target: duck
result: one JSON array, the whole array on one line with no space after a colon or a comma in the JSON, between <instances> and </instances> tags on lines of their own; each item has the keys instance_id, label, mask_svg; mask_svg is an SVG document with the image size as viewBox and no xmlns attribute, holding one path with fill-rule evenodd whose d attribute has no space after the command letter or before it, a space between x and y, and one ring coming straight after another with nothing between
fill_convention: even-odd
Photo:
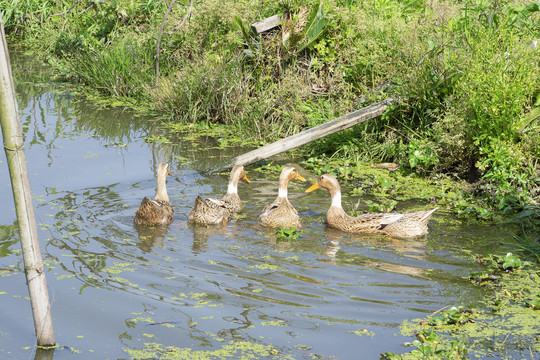
<instances>
[{"instance_id":1,"label":"duck","mask_svg":"<svg viewBox=\"0 0 540 360\"><path fill-rule=\"evenodd\" d=\"M134 215L134 221L136 224L147 225L167 225L171 223L174 211L170 203L166 187L166 177L173 174L169 170L169 164L163 162L159 164L157 171L157 183L156 194L153 200L145 196L142 200L140 205Z\"/></svg>"},{"instance_id":2,"label":"duck","mask_svg":"<svg viewBox=\"0 0 540 360\"><path fill-rule=\"evenodd\" d=\"M226 194L221 199L215 198L204 198L199 196L195 199L194 206L190 211L188 215L188 222L202 225L219 224L225 225L229 221L233 214L242 209L242 203L237 190L239 182L251 183L247 176L243 165L235 165L232 169L230 175Z\"/></svg>"},{"instance_id":3,"label":"duck","mask_svg":"<svg viewBox=\"0 0 540 360\"><path fill-rule=\"evenodd\" d=\"M331 174L322 174L311 187L306 190L307 193L320 188L326 189L330 192L331 200L331 205L326 214L326 221L328 226L349 233L379 235L385 235L400 238L411 238L420 237L426 235L428 231L428 223L432 215L438 208L422 211L416 211L405 213L376 213L364 214L354 217L347 214L342 207L341 202L341 189L338 180Z\"/></svg>"},{"instance_id":4,"label":"duck","mask_svg":"<svg viewBox=\"0 0 540 360\"><path fill-rule=\"evenodd\" d=\"M263 226L279 228L280 227L301 227L301 220L296 209L293 206L288 199L288 183L292 180L306 181L306 179L302 177L294 167L290 166L284 168L281 172L279 179L278 195L274 202L266 206L263 210L259 218L260 222Z\"/></svg>"}]
</instances>

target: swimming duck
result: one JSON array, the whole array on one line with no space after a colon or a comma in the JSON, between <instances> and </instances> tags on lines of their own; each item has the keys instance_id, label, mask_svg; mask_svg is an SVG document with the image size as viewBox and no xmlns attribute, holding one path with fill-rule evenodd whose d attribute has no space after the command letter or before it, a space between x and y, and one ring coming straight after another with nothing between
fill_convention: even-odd
<instances>
[{"instance_id":1,"label":"swimming duck","mask_svg":"<svg viewBox=\"0 0 540 360\"><path fill-rule=\"evenodd\" d=\"M243 166L239 165L235 165L231 171L229 179L227 192L221 199L215 198L203 198L199 196L195 199L195 203L188 215L188 222L204 225L213 224L226 224L235 212L239 211L242 207L242 203L238 195L237 189L239 181L250 183L250 181L247 177Z\"/></svg>"},{"instance_id":2,"label":"swimming duck","mask_svg":"<svg viewBox=\"0 0 540 360\"><path fill-rule=\"evenodd\" d=\"M169 170L169 167L167 163L160 163L157 170L157 185L155 198L151 199L147 197L144 197L138 209L135 213L135 224L154 225L167 225L172 221L174 210L169 201L166 186L166 179L167 175L172 175Z\"/></svg>"},{"instance_id":3,"label":"swimming duck","mask_svg":"<svg viewBox=\"0 0 540 360\"><path fill-rule=\"evenodd\" d=\"M301 227L301 221L297 211L290 203L287 197L287 191L288 183L293 180L307 181L298 172L294 167L287 167L282 170L279 180L278 196L275 201L264 208L259 218L262 225L270 227L289 227L294 226L298 228Z\"/></svg>"},{"instance_id":4,"label":"swimming duck","mask_svg":"<svg viewBox=\"0 0 540 360\"><path fill-rule=\"evenodd\" d=\"M330 174L325 174L320 176L312 186L305 191L308 192L321 188L327 189L330 193L332 201L331 205L326 215L326 219L328 226L339 229L345 232L380 235L386 235L405 238L418 237L427 234L428 230L427 225L431 216L438 208L425 211L416 211L402 214L400 213L379 213L365 214L354 217L349 216L343 209L341 205L341 188L336 178Z\"/></svg>"}]
</instances>

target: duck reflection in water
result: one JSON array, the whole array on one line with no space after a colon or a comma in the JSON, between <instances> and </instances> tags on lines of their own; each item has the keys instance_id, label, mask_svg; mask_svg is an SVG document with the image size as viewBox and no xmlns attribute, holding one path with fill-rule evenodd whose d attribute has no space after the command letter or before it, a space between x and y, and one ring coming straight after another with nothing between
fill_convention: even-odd
<instances>
[{"instance_id":1,"label":"duck reflection in water","mask_svg":"<svg viewBox=\"0 0 540 360\"><path fill-rule=\"evenodd\" d=\"M169 229L168 225L149 225L135 224L135 228L138 234L139 241L138 241L137 245L141 250L145 252L149 252L155 247L160 248L160 249L164 248L164 242Z\"/></svg>"},{"instance_id":2,"label":"duck reflection in water","mask_svg":"<svg viewBox=\"0 0 540 360\"><path fill-rule=\"evenodd\" d=\"M222 232L221 228L214 226L208 226L195 224L191 224L187 227L193 232L193 240L192 251L197 253L204 252L207 247L208 247L207 242L210 237L218 233Z\"/></svg>"},{"instance_id":3,"label":"duck reflection in water","mask_svg":"<svg viewBox=\"0 0 540 360\"><path fill-rule=\"evenodd\" d=\"M326 237L329 241L323 253L325 257L318 258L317 260L326 263L337 265L340 263L339 258L346 259L347 264L356 264L395 273L420 277L426 277L426 269L412 266L390 263L380 259L368 258L362 255L352 253L342 249L345 246L350 244L354 246L375 246L383 250L385 246L388 251L393 251L398 252L400 256L408 257L419 260L426 260L426 242L418 239L400 240L379 236L364 236L356 234L346 234L337 229L327 227L325 230Z\"/></svg>"}]
</instances>

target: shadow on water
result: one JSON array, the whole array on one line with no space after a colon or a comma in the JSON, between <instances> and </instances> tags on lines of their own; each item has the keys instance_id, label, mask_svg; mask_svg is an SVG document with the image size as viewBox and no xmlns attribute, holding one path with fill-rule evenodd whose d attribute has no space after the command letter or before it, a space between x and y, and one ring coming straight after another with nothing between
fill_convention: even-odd
<instances>
[{"instance_id":1,"label":"shadow on water","mask_svg":"<svg viewBox=\"0 0 540 360\"><path fill-rule=\"evenodd\" d=\"M0 318L0 358L7 359L31 358L34 350L36 359L93 358L158 358L177 351L179 358L200 357L237 358L249 353L258 358L295 358L316 357L355 358L360 351L368 358L377 358L382 351L405 352L397 327L402 320L422 317L448 305L475 302L483 293L463 279L475 266L461 251L489 249L493 241L503 241L506 235L498 229L446 225L447 216L441 211L433 217L431 233L423 239L401 241L385 238L348 235L325 227L322 221L330 202L326 193L304 194L305 184L292 183L289 189L290 199L304 220L301 236L290 242L279 241L272 230L261 228L256 222L262 208L277 196L277 179L252 167L247 169L251 184L239 184L239 194L246 208L226 227L206 227L187 225L186 218L196 196L220 196L226 192L227 174L206 176L198 172L237 156L243 149L221 150L212 138L180 139L174 144L144 141L160 134L156 123L123 110L97 109L64 91L68 86L51 83L45 70L22 57L15 68L30 176L50 289L55 330L59 347L55 352L35 351L29 309L12 206L0 214L0 275L2 279ZM133 215L143 196L153 196L156 184L154 170L160 161L168 161L175 176L169 178L167 187L175 213L172 225L164 227L134 226ZM12 204L7 167L0 167L0 199L5 204ZM308 180L316 178L299 167ZM372 335L356 335L364 328Z\"/></svg>"}]
</instances>

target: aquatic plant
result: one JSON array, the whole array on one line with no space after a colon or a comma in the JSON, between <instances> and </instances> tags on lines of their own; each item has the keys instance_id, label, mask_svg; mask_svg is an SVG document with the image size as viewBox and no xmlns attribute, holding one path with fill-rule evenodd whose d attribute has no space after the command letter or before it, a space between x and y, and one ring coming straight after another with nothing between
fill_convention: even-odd
<instances>
[{"instance_id":1,"label":"aquatic plant","mask_svg":"<svg viewBox=\"0 0 540 360\"><path fill-rule=\"evenodd\" d=\"M295 227L281 227L276 229L276 235L277 241L294 241L298 239L302 234L301 230Z\"/></svg>"}]
</instances>

